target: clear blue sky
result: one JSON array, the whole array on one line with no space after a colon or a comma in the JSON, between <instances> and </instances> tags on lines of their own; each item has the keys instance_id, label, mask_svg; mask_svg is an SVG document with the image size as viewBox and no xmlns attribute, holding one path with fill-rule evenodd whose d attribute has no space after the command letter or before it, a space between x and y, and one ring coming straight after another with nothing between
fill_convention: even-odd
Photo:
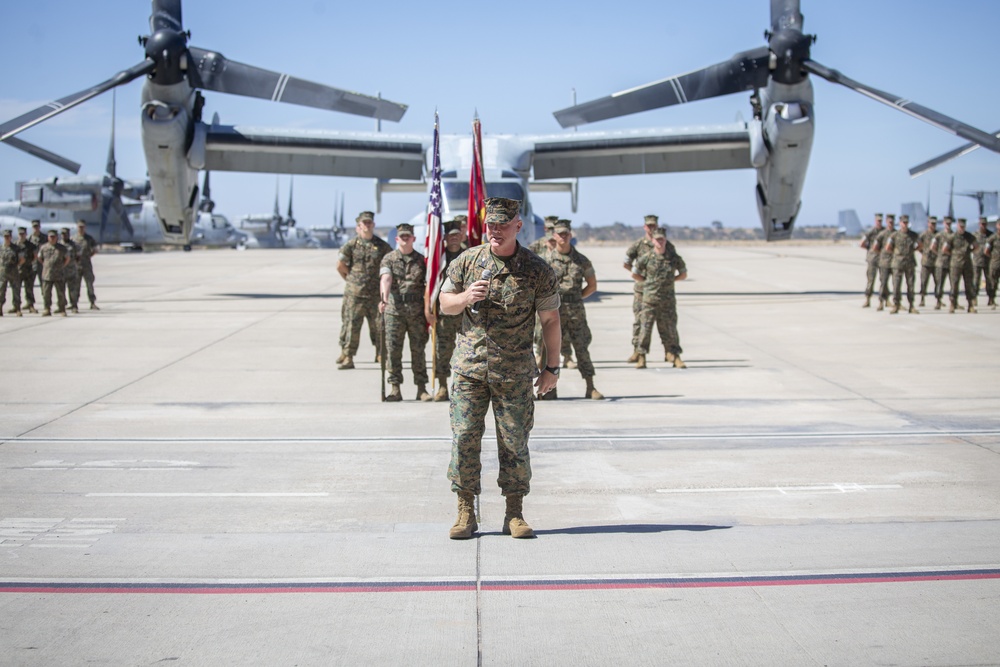
<instances>
[{"instance_id":1,"label":"clear blue sky","mask_svg":"<svg viewBox=\"0 0 1000 667\"><path fill-rule=\"evenodd\" d=\"M183 19L193 45L220 51L231 59L410 104L401 124L383 123L385 132L431 133L435 108L439 110L444 133L467 133L476 108L486 133L547 133L561 131L550 112L568 105L573 86L580 102L721 61L734 53L762 45L769 21L767 0L572 2L409 2L355 3L306 0L224 2L219 0L186 1ZM996 72L1000 4L992 0L927 1L923 0L803 0L806 32L818 34L812 58L870 85L901 95L988 131L1000 129L1000 92ZM910 179L907 168L962 143L954 137L846 89L814 78L817 130L798 224L836 224L839 209L855 208L865 223L874 210L897 210L903 201L926 201L929 187L933 214L945 211L949 178L954 174L957 191L1000 189L1000 155L980 150L918 179ZM16 0L5 4L0 115L4 119L98 82L143 59L136 36L148 34L149 2L105 0L95 4L58 0ZM656 212L669 224L757 226L753 171L739 171L588 179L581 182L579 212L571 215L568 195L535 195L535 210L597 225L619 220L640 225L643 213ZM83 163L83 174L104 172L113 101L110 92L23 134L23 138ZM206 118L219 111L223 123L371 131L372 120L207 92ZM337 194L345 191L348 219L375 204L371 180L296 176L294 211L302 226L330 224ZM745 93L593 124L588 130L726 123L751 113ZM211 190L220 210L231 217L272 209L276 177L270 175L213 173ZM146 172L139 136L140 81L118 89L117 159L120 176L140 179ZM14 180L60 176L58 168L0 145L0 199L13 198ZM424 195L384 195L380 223L394 225L425 207ZM976 216L975 201L956 197L958 215ZM281 207L287 207L288 176L282 176Z\"/></svg>"}]
</instances>

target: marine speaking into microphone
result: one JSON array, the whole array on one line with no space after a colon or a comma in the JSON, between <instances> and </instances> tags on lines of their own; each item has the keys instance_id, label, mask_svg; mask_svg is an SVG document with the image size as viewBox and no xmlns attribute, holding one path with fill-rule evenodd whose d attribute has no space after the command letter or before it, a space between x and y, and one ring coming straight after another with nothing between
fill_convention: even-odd
<instances>
[{"instance_id":1,"label":"marine speaking into microphone","mask_svg":"<svg viewBox=\"0 0 1000 667\"><path fill-rule=\"evenodd\" d=\"M491 405L497 434L500 469L497 481L507 505L500 530L515 538L534 538L533 530L523 517L523 497L529 493L531 474L528 440L534 421L534 387L541 395L554 389L558 381L560 345L559 296L556 275L546 262L517 242L517 235L523 226L520 201L496 197L485 200L486 243L468 249L451 262L440 295L441 313L454 316L468 309L474 315L489 291L491 296L490 318L465 317L452 358L453 378L449 418L453 435L452 457L448 471L451 487L458 497L458 517L449 534L450 539L469 539L478 531L474 497L481 493L481 447L486 415ZM535 313L541 321L546 352L546 367L540 374L532 350ZM483 281L494 281L491 291Z\"/></svg>"}]
</instances>

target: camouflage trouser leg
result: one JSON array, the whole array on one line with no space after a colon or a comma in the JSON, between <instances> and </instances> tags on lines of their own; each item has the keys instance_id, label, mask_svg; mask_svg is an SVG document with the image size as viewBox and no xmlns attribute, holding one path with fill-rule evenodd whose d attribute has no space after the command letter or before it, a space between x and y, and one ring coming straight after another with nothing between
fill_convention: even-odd
<instances>
[{"instance_id":1,"label":"camouflage trouser leg","mask_svg":"<svg viewBox=\"0 0 1000 667\"><path fill-rule=\"evenodd\" d=\"M901 295L902 283L905 277L907 292L908 305L913 306L914 298L915 266L906 266L908 267L893 268L893 303L898 307L901 303Z\"/></svg>"},{"instance_id":2,"label":"camouflage trouser leg","mask_svg":"<svg viewBox=\"0 0 1000 667\"><path fill-rule=\"evenodd\" d=\"M986 272L986 289L989 301L995 303L997 293L998 281L998 273L1000 273L1000 264L991 263Z\"/></svg>"},{"instance_id":3,"label":"camouflage trouser leg","mask_svg":"<svg viewBox=\"0 0 1000 667\"><path fill-rule=\"evenodd\" d=\"M378 341L380 326L380 315L378 311L378 297L365 297L345 296L343 311L345 319L346 331L342 334L347 343L343 350L349 356L355 356L358 350L362 325L367 317L370 334Z\"/></svg>"},{"instance_id":4,"label":"camouflage trouser leg","mask_svg":"<svg viewBox=\"0 0 1000 667\"><path fill-rule=\"evenodd\" d=\"M23 287L24 295L24 303L30 307L34 306L35 300L34 290L35 274L30 268L25 271L22 267L21 276L21 283Z\"/></svg>"},{"instance_id":5,"label":"camouflage trouser leg","mask_svg":"<svg viewBox=\"0 0 1000 667\"><path fill-rule=\"evenodd\" d=\"M415 385L425 385L429 381L426 366L426 355L427 331L422 304L407 305L402 308L402 312L386 312L386 344L388 352L387 377L388 384L399 385L403 383L402 364L402 356L404 337L409 337L410 356Z\"/></svg>"},{"instance_id":6,"label":"camouflage trouser leg","mask_svg":"<svg viewBox=\"0 0 1000 667\"><path fill-rule=\"evenodd\" d=\"M934 278L934 289L933 293L936 293L937 285L937 278L933 264L927 264L921 263L920 295L923 299L927 293L928 284L932 275Z\"/></svg>"},{"instance_id":7,"label":"camouflage trouser leg","mask_svg":"<svg viewBox=\"0 0 1000 667\"><path fill-rule=\"evenodd\" d=\"M96 294L94 288L94 284L95 278L92 266L87 266L85 267L81 267L81 279L85 282L88 299L90 304L92 305L96 303ZM77 289L79 294L79 281Z\"/></svg>"},{"instance_id":8,"label":"camouflage trouser leg","mask_svg":"<svg viewBox=\"0 0 1000 667\"><path fill-rule=\"evenodd\" d=\"M345 351L348 347L350 324L347 315L347 306L348 298L346 295L342 297L341 310L341 326L338 341L340 350Z\"/></svg>"},{"instance_id":9,"label":"camouflage trouser leg","mask_svg":"<svg viewBox=\"0 0 1000 667\"><path fill-rule=\"evenodd\" d=\"M942 300L945 292L945 284L948 280L950 275L950 269L944 265L939 265L935 264L935 271L936 282L935 289L935 296L938 301Z\"/></svg>"},{"instance_id":10,"label":"camouflage trouser leg","mask_svg":"<svg viewBox=\"0 0 1000 667\"><path fill-rule=\"evenodd\" d=\"M450 374L450 366L451 358L455 348L457 336L461 330L463 317L461 314L452 316L438 315L435 327L435 374L443 387Z\"/></svg>"},{"instance_id":11,"label":"camouflage trouser leg","mask_svg":"<svg viewBox=\"0 0 1000 667\"><path fill-rule=\"evenodd\" d=\"M986 273L982 265L973 265L973 289L976 297L978 297L981 287L983 275Z\"/></svg>"},{"instance_id":12,"label":"camouflage trouser leg","mask_svg":"<svg viewBox=\"0 0 1000 667\"><path fill-rule=\"evenodd\" d=\"M81 273L78 271L67 279L68 302L71 307L76 308L78 307L82 277Z\"/></svg>"},{"instance_id":13,"label":"camouflage trouser leg","mask_svg":"<svg viewBox=\"0 0 1000 667\"><path fill-rule=\"evenodd\" d=\"M2 310L6 300L6 295L9 285L12 295L12 302L13 306L16 310L20 310L21 306L21 285L20 276L10 279L4 277L0 283L0 310Z\"/></svg>"},{"instance_id":14,"label":"camouflage trouser leg","mask_svg":"<svg viewBox=\"0 0 1000 667\"><path fill-rule=\"evenodd\" d=\"M56 294L59 312L65 310L66 303L65 298L65 285L63 281L51 281L43 280L42 285L42 290L43 302L45 310L51 311L52 301L52 293L54 288Z\"/></svg>"},{"instance_id":15,"label":"camouflage trouser leg","mask_svg":"<svg viewBox=\"0 0 1000 667\"><path fill-rule=\"evenodd\" d=\"M645 355L649 353L652 331L653 327L659 322L661 318L662 304L644 303L640 316L640 330L637 351L641 354ZM659 330L662 332L662 323Z\"/></svg>"},{"instance_id":16,"label":"camouflage trouser leg","mask_svg":"<svg viewBox=\"0 0 1000 667\"><path fill-rule=\"evenodd\" d=\"M888 301L890 294L890 289L892 273L891 265L880 263L879 265L880 283L879 297L883 300Z\"/></svg>"},{"instance_id":17,"label":"camouflage trouser leg","mask_svg":"<svg viewBox=\"0 0 1000 667\"><path fill-rule=\"evenodd\" d=\"M642 296L641 291L633 291L633 302L632 306L633 314L632 339L632 344L634 351L638 351L640 346L641 331L641 315L643 307Z\"/></svg>"},{"instance_id":18,"label":"camouflage trouser leg","mask_svg":"<svg viewBox=\"0 0 1000 667\"><path fill-rule=\"evenodd\" d=\"M976 297L976 293L973 283L973 267L967 262L961 266L952 266L950 269L951 291L951 304L957 305L959 293L959 283L964 281L965 285L965 294L967 303L971 304Z\"/></svg>"},{"instance_id":19,"label":"camouflage trouser leg","mask_svg":"<svg viewBox=\"0 0 1000 667\"><path fill-rule=\"evenodd\" d=\"M498 453L500 470L497 482L504 495L526 495L530 490L531 473L528 440L533 425L534 403L532 380L490 383L456 375L451 391L450 418L453 435L453 449L448 474L454 492L466 491L478 495L481 491L481 447L487 409L492 401L498 444Z\"/></svg>"},{"instance_id":20,"label":"camouflage trouser leg","mask_svg":"<svg viewBox=\"0 0 1000 667\"><path fill-rule=\"evenodd\" d=\"M586 320L585 308L582 302L576 303L563 303L559 310L562 340L564 347L572 346L572 350L575 351L579 370L583 378L592 378L596 373L589 352L589 346L592 341L592 335Z\"/></svg>"},{"instance_id":21,"label":"camouflage trouser leg","mask_svg":"<svg viewBox=\"0 0 1000 667\"><path fill-rule=\"evenodd\" d=\"M874 291L875 282L878 275L879 266L877 261L867 261L867 281L865 291L865 297L871 297Z\"/></svg>"}]
</instances>

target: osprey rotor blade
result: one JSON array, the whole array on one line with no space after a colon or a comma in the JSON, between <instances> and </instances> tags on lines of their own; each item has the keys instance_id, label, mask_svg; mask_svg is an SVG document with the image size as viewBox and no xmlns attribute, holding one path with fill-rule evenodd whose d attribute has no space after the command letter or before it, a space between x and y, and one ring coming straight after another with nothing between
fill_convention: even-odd
<instances>
[{"instance_id":1,"label":"osprey rotor blade","mask_svg":"<svg viewBox=\"0 0 1000 667\"><path fill-rule=\"evenodd\" d=\"M698 70L613 94L609 96L557 111L553 114L562 127L569 127L654 109L724 95L756 89L767 85L769 52L765 46L737 54L727 61Z\"/></svg>"},{"instance_id":2,"label":"osprey rotor blade","mask_svg":"<svg viewBox=\"0 0 1000 667\"><path fill-rule=\"evenodd\" d=\"M800 10L800 0L771 0L771 33L777 33L784 29L794 29L801 32L803 25L803 17Z\"/></svg>"},{"instance_id":3,"label":"osprey rotor blade","mask_svg":"<svg viewBox=\"0 0 1000 667\"><path fill-rule=\"evenodd\" d=\"M0 124L0 141L5 141L24 130L29 128L115 87L129 82L152 71L155 67L153 60L147 59L128 69L120 72L111 78L90 88L46 104L5 123Z\"/></svg>"},{"instance_id":4,"label":"osprey rotor blade","mask_svg":"<svg viewBox=\"0 0 1000 667\"><path fill-rule=\"evenodd\" d=\"M191 46L189 80L193 86L215 91L347 113L384 120L400 121L408 106L386 100L296 78L288 75L259 68L228 59L221 54Z\"/></svg>"},{"instance_id":5,"label":"osprey rotor blade","mask_svg":"<svg viewBox=\"0 0 1000 667\"><path fill-rule=\"evenodd\" d=\"M816 61L806 59L802 63L803 69L829 81L845 86L884 104L890 106L948 132L996 152L1000 152L1000 139L974 127L906 99L871 87L849 78L838 71L824 66Z\"/></svg>"},{"instance_id":6,"label":"osprey rotor blade","mask_svg":"<svg viewBox=\"0 0 1000 667\"><path fill-rule=\"evenodd\" d=\"M67 170L77 175L81 167L80 164L51 152L45 149L15 137L8 137L3 143L51 163L59 167Z\"/></svg>"},{"instance_id":7,"label":"osprey rotor blade","mask_svg":"<svg viewBox=\"0 0 1000 667\"><path fill-rule=\"evenodd\" d=\"M915 177L927 172L951 160L974 151L980 147L977 143L967 143L955 149L918 165L909 170L910 177ZM1000 131L996 131L993 136L1000 137Z\"/></svg>"},{"instance_id":8,"label":"osprey rotor blade","mask_svg":"<svg viewBox=\"0 0 1000 667\"><path fill-rule=\"evenodd\" d=\"M181 0L152 0L152 11L150 17L150 29L153 34L161 29L168 29L180 32L183 28Z\"/></svg>"}]
</instances>

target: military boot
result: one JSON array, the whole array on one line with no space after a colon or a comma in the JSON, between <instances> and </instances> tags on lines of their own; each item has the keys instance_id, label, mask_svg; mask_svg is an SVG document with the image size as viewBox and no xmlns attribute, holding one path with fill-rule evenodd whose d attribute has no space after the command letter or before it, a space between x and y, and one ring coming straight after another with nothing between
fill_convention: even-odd
<instances>
[{"instance_id":1,"label":"military boot","mask_svg":"<svg viewBox=\"0 0 1000 667\"><path fill-rule=\"evenodd\" d=\"M968 313L977 313L977 299L974 298L968 303L967 310Z\"/></svg>"},{"instance_id":2,"label":"military boot","mask_svg":"<svg viewBox=\"0 0 1000 667\"><path fill-rule=\"evenodd\" d=\"M45 308L42 313L42 316L45 317L51 316L51 310L47 308Z\"/></svg>"},{"instance_id":3,"label":"military boot","mask_svg":"<svg viewBox=\"0 0 1000 667\"><path fill-rule=\"evenodd\" d=\"M672 352L666 351L665 354L665 362L670 363L674 362L675 356Z\"/></svg>"},{"instance_id":4,"label":"military boot","mask_svg":"<svg viewBox=\"0 0 1000 667\"><path fill-rule=\"evenodd\" d=\"M942 300L937 298L936 302L936 306L935 304L934 310L940 310L942 307Z\"/></svg>"},{"instance_id":5,"label":"military boot","mask_svg":"<svg viewBox=\"0 0 1000 667\"><path fill-rule=\"evenodd\" d=\"M920 299L919 306L921 307L925 307L925 297L922 295Z\"/></svg>"},{"instance_id":6,"label":"military boot","mask_svg":"<svg viewBox=\"0 0 1000 667\"><path fill-rule=\"evenodd\" d=\"M17 317L22 317L22 312L19 308L18 310L14 311Z\"/></svg>"},{"instance_id":7,"label":"military boot","mask_svg":"<svg viewBox=\"0 0 1000 667\"><path fill-rule=\"evenodd\" d=\"M474 500L474 494L467 492L458 492L458 517L449 534L450 539L470 539L478 528L478 526L475 515Z\"/></svg>"},{"instance_id":8,"label":"military boot","mask_svg":"<svg viewBox=\"0 0 1000 667\"><path fill-rule=\"evenodd\" d=\"M502 533L513 537L519 539L534 537L534 533L531 527L525 521L522 514L522 507L523 495L505 495L506 507Z\"/></svg>"},{"instance_id":9,"label":"military boot","mask_svg":"<svg viewBox=\"0 0 1000 667\"><path fill-rule=\"evenodd\" d=\"M38 312L34 305L33 304L28 306L28 312L33 314L37 314Z\"/></svg>"},{"instance_id":10,"label":"military boot","mask_svg":"<svg viewBox=\"0 0 1000 667\"><path fill-rule=\"evenodd\" d=\"M952 314L955 312L956 308L956 302L952 301L949 307L948 313Z\"/></svg>"},{"instance_id":11,"label":"military boot","mask_svg":"<svg viewBox=\"0 0 1000 667\"><path fill-rule=\"evenodd\" d=\"M570 355L564 355L563 360L562 367L569 369L577 369L577 364Z\"/></svg>"},{"instance_id":12,"label":"military boot","mask_svg":"<svg viewBox=\"0 0 1000 667\"><path fill-rule=\"evenodd\" d=\"M91 302L90 305L90 310L94 310L97 311L101 309L96 305L96 303L95 302Z\"/></svg>"},{"instance_id":13,"label":"military boot","mask_svg":"<svg viewBox=\"0 0 1000 667\"><path fill-rule=\"evenodd\" d=\"M72 306L70 310L75 314L78 314L79 312L78 306Z\"/></svg>"},{"instance_id":14,"label":"military boot","mask_svg":"<svg viewBox=\"0 0 1000 667\"><path fill-rule=\"evenodd\" d=\"M919 310L917 310L912 303L909 306L908 312L911 314L919 314Z\"/></svg>"},{"instance_id":15,"label":"military boot","mask_svg":"<svg viewBox=\"0 0 1000 667\"><path fill-rule=\"evenodd\" d=\"M440 379L438 388L433 398L434 402L445 402L449 401L449 396L447 386L447 382L445 378Z\"/></svg>"},{"instance_id":16,"label":"military boot","mask_svg":"<svg viewBox=\"0 0 1000 667\"><path fill-rule=\"evenodd\" d=\"M682 360L679 355L675 355L673 362L674 368L682 369L687 368L686 364Z\"/></svg>"},{"instance_id":17,"label":"military boot","mask_svg":"<svg viewBox=\"0 0 1000 667\"><path fill-rule=\"evenodd\" d=\"M604 399L604 395L599 392L594 386L594 382L593 377L588 377L590 378L586 378L586 388L584 397L589 399L600 400Z\"/></svg>"},{"instance_id":18,"label":"military boot","mask_svg":"<svg viewBox=\"0 0 1000 667\"><path fill-rule=\"evenodd\" d=\"M348 355L343 350L336 360L336 362L338 365L343 363L346 359Z\"/></svg>"},{"instance_id":19,"label":"military boot","mask_svg":"<svg viewBox=\"0 0 1000 667\"><path fill-rule=\"evenodd\" d=\"M899 312L900 306L897 302L896 305L895 303L890 311L890 314L896 314Z\"/></svg>"},{"instance_id":20,"label":"military boot","mask_svg":"<svg viewBox=\"0 0 1000 667\"><path fill-rule=\"evenodd\" d=\"M884 310L885 301L881 298L879 300L879 304L876 310L880 311Z\"/></svg>"},{"instance_id":21,"label":"military boot","mask_svg":"<svg viewBox=\"0 0 1000 667\"><path fill-rule=\"evenodd\" d=\"M862 308L869 308L870 306L871 300L871 296L870 295L866 295L864 304L863 304Z\"/></svg>"},{"instance_id":22,"label":"military boot","mask_svg":"<svg viewBox=\"0 0 1000 667\"><path fill-rule=\"evenodd\" d=\"M384 400L387 402L398 402L402 401L402 398L399 385L397 384L393 384L389 393Z\"/></svg>"},{"instance_id":23,"label":"military boot","mask_svg":"<svg viewBox=\"0 0 1000 667\"><path fill-rule=\"evenodd\" d=\"M627 359L627 363L634 363L638 361L639 356L639 352L635 351L634 351L631 356Z\"/></svg>"},{"instance_id":24,"label":"military boot","mask_svg":"<svg viewBox=\"0 0 1000 667\"><path fill-rule=\"evenodd\" d=\"M341 363L338 364L338 369L343 370L356 368L353 362L353 357L349 355L346 355Z\"/></svg>"},{"instance_id":25,"label":"military boot","mask_svg":"<svg viewBox=\"0 0 1000 667\"><path fill-rule=\"evenodd\" d=\"M419 384L417 391L416 400L423 402L431 402L433 399L427 390L425 384Z\"/></svg>"},{"instance_id":26,"label":"military boot","mask_svg":"<svg viewBox=\"0 0 1000 667\"><path fill-rule=\"evenodd\" d=\"M647 367L646 362L646 355L642 354L637 354L637 360L635 366L636 369L644 369Z\"/></svg>"}]
</instances>

